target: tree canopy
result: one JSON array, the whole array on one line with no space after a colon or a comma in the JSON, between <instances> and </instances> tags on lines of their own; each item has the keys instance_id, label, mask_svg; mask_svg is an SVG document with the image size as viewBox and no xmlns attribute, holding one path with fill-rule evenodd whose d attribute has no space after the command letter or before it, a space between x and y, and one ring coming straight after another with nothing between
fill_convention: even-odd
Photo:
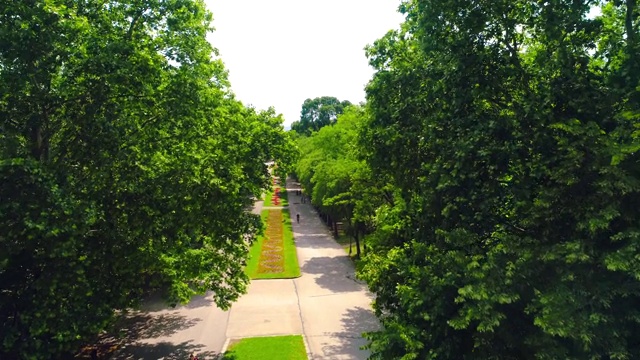
<instances>
[{"instance_id":1,"label":"tree canopy","mask_svg":"<svg viewBox=\"0 0 640 360\"><path fill-rule=\"evenodd\" d=\"M359 272L376 296L374 307L384 329L369 335L373 359L630 359L640 357L638 306L640 302L640 228L637 200L640 195L640 107L638 28L640 9L636 1L490 1L410 0L400 7L407 21L367 48L369 62L377 70L367 87L367 102L362 124L358 127L356 155L385 189L373 204L374 230L366 239L371 248L365 255L363 269ZM297 169L313 166L319 175L334 159L303 154ZM310 138L306 154L341 152L320 139L324 129ZM319 189L329 188L341 176L312 175L310 182L301 170L301 181ZM598 4L603 14L594 18L587 15ZM343 193L363 191L349 183Z\"/></svg>"},{"instance_id":2,"label":"tree canopy","mask_svg":"<svg viewBox=\"0 0 640 360\"><path fill-rule=\"evenodd\" d=\"M312 99L306 99L302 106L300 118L299 120L292 123L291 129L302 135L309 135L311 132L316 131L325 126L335 123L339 115L343 113L344 109L351 104L348 100L341 101L334 97L325 96Z\"/></svg>"},{"instance_id":3,"label":"tree canopy","mask_svg":"<svg viewBox=\"0 0 640 360\"><path fill-rule=\"evenodd\" d=\"M193 295L213 289L216 304L225 309L245 290L247 280L241 268L253 237L260 227L259 219L245 210L270 182L265 162L276 159L286 166L294 145L282 128L283 119L272 110L258 111L244 106L232 96L222 62L211 58L214 50L204 37L210 30L211 17L201 0L99 1L47 0L3 2L0 19L0 221L0 358L58 358L110 325L115 310L136 306L145 292L162 289L170 303L185 302Z\"/></svg>"},{"instance_id":4,"label":"tree canopy","mask_svg":"<svg viewBox=\"0 0 640 360\"><path fill-rule=\"evenodd\" d=\"M637 14L637 6L632 1L607 3L602 18L587 18L592 2L552 2L512 1L483 3L439 1L408 1L402 6L408 20L400 31L391 32L368 49L370 61L378 70L367 90L371 114L364 135L373 171L390 175L400 190L400 212L404 221L400 230L379 241L381 252L372 252L363 274L377 294L376 307L386 329L372 336L372 348L377 357L458 359L462 358L537 359L564 358L634 358L640 356L640 348L636 339L640 276L634 255L640 243L637 208L631 205L639 194L637 154L638 139L631 136L637 126L637 73L636 16L625 26L612 26L627 8Z\"/></svg>"},{"instance_id":5,"label":"tree canopy","mask_svg":"<svg viewBox=\"0 0 640 360\"><path fill-rule=\"evenodd\" d=\"M311 196L312 203L331 218L332 227L337 222L344 222L347 233L356 239L356 255L360 255L360 237L366 233L372 225L374 208L380 201L381 191L380 182L373 178L369 167L360 155L361 151L359 147L358 137L365 122L365 109L359 106L350 106L345 109L343 114L339 115L334 125L325 127L307 137L298 137L298 146L301 155L294 169L302 186Z\"/></svg>"}]
</instances>

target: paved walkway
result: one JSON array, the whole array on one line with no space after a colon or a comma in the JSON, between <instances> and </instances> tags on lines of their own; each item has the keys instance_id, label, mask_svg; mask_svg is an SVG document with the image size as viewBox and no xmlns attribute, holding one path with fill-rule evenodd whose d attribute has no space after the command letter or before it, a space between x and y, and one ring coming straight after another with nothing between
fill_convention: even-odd
<instances>
[{"instance_id":1,"label":"paved walkway","mask_svg":"<svg viewBox=\"0 0 640 360\"><path fill-rule=\"evenodd\" d=\"M140 315L143 324L134 341L118 353L116 359L188 359L190 352L195 352L203 359L211 359L221 352L229 340L245 337L302 334L305 338L311 359L359 360L368 358L368 352L358 348L365 344L360 333L377 329L378 323L370 307L372 299L365 286L355 280L353 265L341 247L333 239L310 204L302 204L294 191L300 188L290 180L287 184L290 214L293 219L293 229L302 276L296 279L278 280L252 280L247 293L234 303L230 311L224 312L216 308L210 295L197 298L185 306L167 310L160 304L147 307ZM257 202L254 212L259 213L262 208L262 202ZM300 214L300 224L295 222L295 214Z\"/></svg>"}]
</instances>

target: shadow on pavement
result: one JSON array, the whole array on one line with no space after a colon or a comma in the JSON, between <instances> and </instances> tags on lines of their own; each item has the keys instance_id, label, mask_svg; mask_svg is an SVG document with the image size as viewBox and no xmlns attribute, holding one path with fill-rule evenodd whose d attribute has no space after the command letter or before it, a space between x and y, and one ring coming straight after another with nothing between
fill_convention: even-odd
<instances>
[{"instance_id":1,"label":"shadow on pavement","mask_svg":"<svg viewBox=\"0 0 640 360\"><path fill-rule=\"evenodd\" d=\"M354 271L349 259L345 256L343 257L315 257L307 260L301 268L302 272L308 274L321 275L315 278L316 285L334 292L353 292L366 290L365 286L354 281Z\"/></svg>"},{"instance_id":2,"label":"shadow on pavement","mask_svg":"<svg viewBox=\"0 0 640 360\"><path fill-rule=\"evenodd\" d=\"M199 295L201 296L196 296L191 299L190 302L185 305L179 306L176 308L181 308L194 309L202 307L218 306L214 303L212 296L206 295Z\"/></svg>"},{"instance_id":3,"label":"shadow on pavement","mask_svg":"<svg viewBox=\"0 0 640 360\"><path fill-rule=\"evenodd\" d=\"M101 335L94 344L101 354L98 359L188 359L190 353L202 348L201 346L184 343L175 345L167 342L153 344L141 343L144 340L170 336L178 332L196 325L202 319L188 319L184 316L177 314L164 314L154 315L140 312L136 312L125 315L117 322L111 332Z\"/></svg>"},{"instance_id":4,"label":"shadow on pavement","mask_svg":"<svg viewBox=\"0 0 640 360\"><path fill-rule=\"evenodd\" d=\"M364 360L368 358L370 352L360 349L367 344L367 340L362 338L362 333L372 331L378 330L380 326L377 319L371 310L360 307L356 307L348 310L341 320L343 327L343 331L330 335L339 341L333 341L333 344L324 346L323 350L325 357L330 358L341 356L348 355L350 359L360 359Z\"/></svg>"},{"instance_id":5,"label":"shadow on pavement","mask_svg":"<svg viewBox=\"0 0 640 360\"><path fill-rule=\"evenodd\" d=\"M128 316L120 321L115 331L119 336L129 342L134 342L141 339L150 339L170 336L180 331L187 329L196 325L202 319L189 319L185 316L177 314L165 314L153 315L142 313L136 313Z\"/></svg>"},{"instance_id":6,"label":"shadow on pavement","mask_svg":"<svg viewBox=\"0 0 640 360\"><path fill-rule=\"evenodd\" d=\"M308 235L304 234L304 232L300 233L298 229L294 231L294 236L296 243L296 248L323 249L331 248L335 249L340 250L346 255L347 255L331 236L323 234L316 234L316 233Z\"/></svg>"},{"instance_id":7,"label":"shadow on pavement","mask_svg":"<svg viewBox=\"0 0 640 360\"><path fill-rule=\"evenodd\" d=\"M216 306L213 300L213 297L208 293L205 295L198 295L191 298L190 302L184 305L179 305L175 307L169 306L159 293L154 293L147 298L142 306L140 310L144 312L152 312L169 311L182 308L191 309L199 308L201 307Z\"/></svg>"},{"instance_id":8,"label":"shadow on pavement","mask_svg":"<svg viewBox=\"0 0 640 360\"><path fill-rule=\"evenodd\" d=\"M160 359L167 360L187 360L192 353L196 354L200 360L219 359L219 354L211 351L201 352L203 346L199 345L195 345L188 342L184 342L179 344L174 344L165 342L161 342L156 344L137 343L128 345L117 355L112 358L116 360L139 360L137 359L152 360Z\"/></svg>"}]
</instances>

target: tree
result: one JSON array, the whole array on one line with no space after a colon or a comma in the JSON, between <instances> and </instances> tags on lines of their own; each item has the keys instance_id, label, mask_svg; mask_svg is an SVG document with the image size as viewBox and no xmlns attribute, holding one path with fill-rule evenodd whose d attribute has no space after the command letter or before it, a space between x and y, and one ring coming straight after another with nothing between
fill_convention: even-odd
<instances>
[{"instance_id":1,"label":"tree","mask_svg":"<svg viewBox=\"0 0 640 360\"><path fill-rule=\"evenodd\" d=\"M377 71L367 88L367 102L370 113L361 140L373 173L389 176L396 189L392 205L379 207L373 248L365 257L366 264L362 274L376 295L375 308L384 330L370 335L373 357L388 359L521 359L592 358L623 359L640 357L640 346L634 334L639 330L640 274L636 254L640 244L637 207L632 206L640 191L638 167L637 106L633 100L638 94L636 72L630 72L638 58L636 41L638 5L633 1L609 2L602 18L591 19L586 16L593 2L566 2L500 1L491 3L414 0L402 4L408 19L399 31L390 32L368 49L370 61Z\"/></svg>"},{"instance_id":2,"label":"tree","mask_svg":"<svg viewBox=\"0 0 640 360\"><path fill-rule=\"evenodd\" d=\"M349 101L339 101L338 98L325 96L313 99L306 99L302 106L300 120L292 123L291 129L300 134L309 135L311 132L316 131L325 126L335 123L339 115L343 113L344 109L351 104Z\"/></svg>"},{"instance_id":3,"label":"tree","mask_svg":"<svg viewBox=\"0 0 640 360\"><path fill-rule=\"evenodd\" d=\"M368 167L361 157L361 149L358 145L357 140L366 115L363 108L356 106L349 106L338 118L334 125L325 127L307 137L298 138L301 155L296 167L296 173L304 189L312 195L312 202L323 213L331 219L330 226L337 232L337 222L345 222L347 233L353 237L356 243L356 256L360 256L361 252L360 239L371 227L373 213L379 196L381 188L370 172Z\"/></svg>"},{"instance_id":4,"label":"tree","mask_svg":"<svg viewBox=\"0 0 640 360\"><path fill-rule=\"evenodd\" d=\"M254 234L260 227L259 218L244 211L270 182L264 163L293 151L292 144L283 130L282 119L271 111L259 112L245 107L231 96L222 61L211 59L212 48L205 39L211 18L202 1L189 0L113 1L35 1L6 2L0 14L0 119L0 249L0 359L58 358L109 326L115 311L137 306L146 291L163 290L169 303L186 302L192 295L213 289L217 305L225 309L247 288L242 266Z\"/></svg>"}]
</instances>

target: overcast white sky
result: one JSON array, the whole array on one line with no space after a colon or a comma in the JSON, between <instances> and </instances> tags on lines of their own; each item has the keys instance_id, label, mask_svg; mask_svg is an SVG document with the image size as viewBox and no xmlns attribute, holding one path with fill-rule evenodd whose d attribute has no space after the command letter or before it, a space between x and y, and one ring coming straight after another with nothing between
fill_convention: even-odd
<instances>
[{"instance_id":1,"label":"overcast white sky","mask_svg":"<svg viewBox=\"0 0 640 360\"><path fill-rule=\"evenodd\" d=\"M272 106L285 117L285 126L299 119L301 105L305 99L323 96L333 96L356 103L364 100L364 87L374 72L369 66L363 48L385 34L388 30L398 28L404 17L396 11L401 0L205 0L208 8L213 12L215 32L209 36L210 42L218 49L228 71L232 90L243 103L263 110Z\"/></svg>"}]
</instances>

